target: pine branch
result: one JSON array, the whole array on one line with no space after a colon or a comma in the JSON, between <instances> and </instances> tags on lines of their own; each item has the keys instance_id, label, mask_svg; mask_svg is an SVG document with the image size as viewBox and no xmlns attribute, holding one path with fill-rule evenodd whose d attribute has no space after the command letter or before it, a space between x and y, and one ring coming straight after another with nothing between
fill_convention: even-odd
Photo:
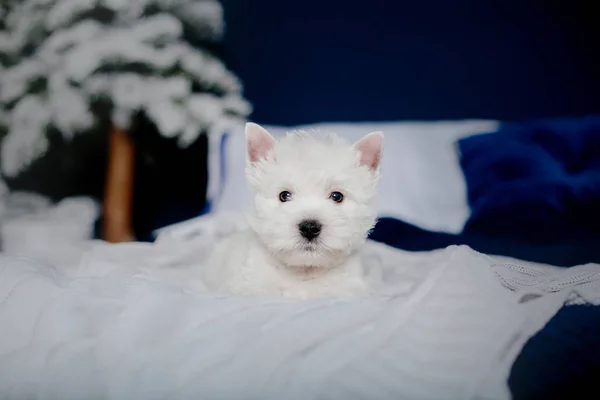
<instances>
[{"instance_id":1,"label":"pine branch","mask_svg":"<svg viewBox=\"0 0 600 400\"><path fill-rule=\"evenodd\" d=\"M99 101L113 109L113 123L123 129L129 129L133 116L142 110L158 127L162 135L177 138L181 146L190 145L203 131L209 134L241 124L252 108L242 97L242 86L238 79L222 62L207 51L189 45L183 31L190 29L203 40L220 40L223 30L223 10L217 0L25 0L6 7L5 32L0 35L0 60L5 68L0 75L0 107L5 110L0 122L7 127L7 135L2 144L2 171L8 175L14 175L47 150L46 132L48 128L58 129L66 139L90 129L97 120L91 109L92 104Z\"/></svg>"}]
</instances>

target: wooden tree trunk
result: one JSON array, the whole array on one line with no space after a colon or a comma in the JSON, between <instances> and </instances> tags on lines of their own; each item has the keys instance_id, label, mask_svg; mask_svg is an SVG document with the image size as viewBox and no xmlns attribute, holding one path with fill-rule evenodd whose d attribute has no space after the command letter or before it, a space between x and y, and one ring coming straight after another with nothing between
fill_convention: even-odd
<instances>
[{"instance_id":1,"label":"wooden tree trunk","mask_svg":"<svg viewBox=\"0 0 600 400\"><path fill-rule=\"evenodd\" d=\"M132 213L135 166L135 150L133 141L129 135L120 128L113 126L110 133L110 139L108 163L103 204L104 218L104 224L103 231L105 240L112 243L135 241L133 229Z\"/></svg>"}]
</instances>

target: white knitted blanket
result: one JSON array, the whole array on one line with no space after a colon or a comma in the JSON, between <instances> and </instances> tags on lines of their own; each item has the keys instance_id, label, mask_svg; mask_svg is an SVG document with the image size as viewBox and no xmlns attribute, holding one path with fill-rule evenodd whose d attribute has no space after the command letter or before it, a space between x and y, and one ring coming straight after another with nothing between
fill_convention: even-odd
<instances>
[{"instance_id":1,"label":"white knitted blanket","mask_svg":"<svg viewBox=\"0 0 600 400\"><path fill-rule=\"evenodd\" d=\"M368 264L377 267L385 281L379 296L363 299L295 300L272 298L246 298L203 292L187 282L191 268L198 268L202 255L217 237L232 227L221 220L163 234L157 243L112 245L89 242L76 263L60 265L7 256L0 258L0 398L5 399L304 399L510 399L506 381L512 363L523 345L566 301L593 302L600 300L600 265L590 265L563 270L542 266L519 266L484 256L462 246L428 253L408 253L370 242L364 255Z\"/></svg>"}]
</instances>

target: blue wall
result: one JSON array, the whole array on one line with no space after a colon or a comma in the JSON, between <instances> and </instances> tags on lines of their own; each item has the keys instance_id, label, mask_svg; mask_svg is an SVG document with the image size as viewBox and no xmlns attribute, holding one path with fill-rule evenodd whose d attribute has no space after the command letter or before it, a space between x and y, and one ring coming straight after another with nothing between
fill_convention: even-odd
<instances>
[{"instance_id":1,"label":"blue wall","mask_svg":"<svg viewBox=\"0 0 600 400\"><path fill-rule=\"evenodd\" d=\"M491 2L480 1L324 0L224 0L228 29L225 45L225 59L244 81L247 96L255 105L254 120L261 123L294 124L322 121L483 118L515 119L556 115L582 114L600 111L600 79L597 73L600 31L591 17L593 12L573 3L540 0Z\"/></svg>"}]
</instances>

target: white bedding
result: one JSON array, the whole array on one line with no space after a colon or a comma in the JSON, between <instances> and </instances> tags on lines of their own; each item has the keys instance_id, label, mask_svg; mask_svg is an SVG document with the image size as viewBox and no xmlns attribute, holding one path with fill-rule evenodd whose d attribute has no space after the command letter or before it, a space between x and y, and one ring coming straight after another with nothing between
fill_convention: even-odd
<instances>
[{"instance_id":1,"label":"white bedding","mask_svg":"<svg viewBox=\"0 0 600 400\"><path fill-rule=\"evenodd\" d=\"M387 283L381 287L380 296L364 299L320 299L297 301L272 298L246 298L206 292L190 278L213 241L237 228L235 216L221 216L190 222L187 227L164 232L156 243L110 245L98 242L71 249L71 256L53 265L20 258L0 257L0 398L5 399L230 399L510 399L506 383L510 366L524 342L542 326L566 300L596 302L600 299L598 266L581 266L564 271L542 266L531 266L521 269L476 253L464 246L426 253L408 253L370 242L364 254L367 264L379 267ZM521 304L519 300L530 292L541 296Z\"/></svg>"}]
</instances>

